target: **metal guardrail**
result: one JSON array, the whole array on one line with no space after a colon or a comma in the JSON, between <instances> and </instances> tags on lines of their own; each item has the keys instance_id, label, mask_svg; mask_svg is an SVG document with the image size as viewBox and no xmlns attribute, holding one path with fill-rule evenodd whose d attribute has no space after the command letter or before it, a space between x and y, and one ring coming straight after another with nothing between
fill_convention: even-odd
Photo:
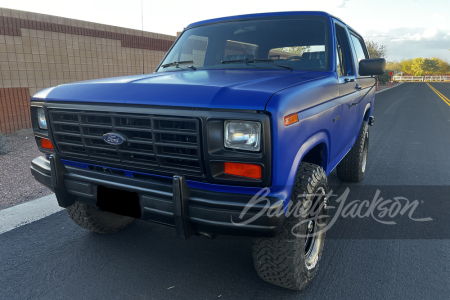
<instances>
[{"instance_id":1,"label":"metal guardrail","mask_svg":"<svg viewBox=\"0 0 450 300\"><path fill-rule=\"evenodd\" d=\"M445 81L450 80L450 76L393 76L393 80L398 81L423 81L421 82L428 81Z\"/></svg>"}]
</instances>

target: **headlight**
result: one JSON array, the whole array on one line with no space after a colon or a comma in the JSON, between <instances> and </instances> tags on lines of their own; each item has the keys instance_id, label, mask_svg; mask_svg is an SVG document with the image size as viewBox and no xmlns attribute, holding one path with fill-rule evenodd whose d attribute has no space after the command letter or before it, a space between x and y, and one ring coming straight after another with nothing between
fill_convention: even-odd
<instances>
[{"instance_id":1,"label":"headlight","mask_svg":"<svg viewBox=\"0 0 450 300\"><path fill-rule=\"evenodd\" d=\"M44 110L43 108L38 108L37 111L38 120L38 124L40 129L47 129L47 124L45 115Z\"/></svg>"},{"instance_id":2,"label":"headlight","mask_svg":"<svg viewBox=\"0 0 450 300\"><path fill-rule=\"evenodd\" d=\"M261 122L241 121L225 121L225 125L224 146L227 148L231 148L243 150L256 151L260 151L261 137Z\"/></svg>"}]
</instances>

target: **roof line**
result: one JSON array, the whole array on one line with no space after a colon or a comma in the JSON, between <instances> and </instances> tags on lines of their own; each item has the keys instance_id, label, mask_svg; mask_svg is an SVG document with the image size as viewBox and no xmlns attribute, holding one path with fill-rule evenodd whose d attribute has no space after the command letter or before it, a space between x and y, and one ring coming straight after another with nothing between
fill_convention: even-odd
<instances>
[{"instance_id":1,"label":"roof line","mask_svg":"<svg viewBox=\"0 0 450 300\"><path fill-rule=\"evenodd\" d=\"M290 11L286 12L278 12L260 13L252 14L238 15L218 18L205 20L189 24L185 29L186 29L211 23L222 22L230 20L242 19L251 18L270 17L283 16L296 16L303 15L307 16L309 15L329 17L337 18L333 16L326 12L320 11Z\"/></svg>"}]
</instances>

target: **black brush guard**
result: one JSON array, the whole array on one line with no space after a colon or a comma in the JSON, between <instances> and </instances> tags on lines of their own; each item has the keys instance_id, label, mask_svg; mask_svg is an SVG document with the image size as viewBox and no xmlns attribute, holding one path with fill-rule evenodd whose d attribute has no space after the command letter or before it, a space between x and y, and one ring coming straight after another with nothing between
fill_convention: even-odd
<instances>
[{"instance_id":1,"label":"black brush guard","mask_svg":"<svg viewBox=\"0 0 450 300\"><path fill-rule=\"evenodd\" d=\"M270 217L265 213L248 224L238 226L232 222L240 223L254 217L264 209L265 200L249 208L245 214L241 215L253 195L229 193L189 188L184 176L176 175L171 179L142 180L103 173L73 167L65 166L57 155L51 155L48 160L42 156L32 161L31 171L36 180L47 186L55 192L59 205L65 208L76 202L97 206L97 186L103 186L138 193L141 210L141 219L148 221L165 224L176 228L177 236L184 240L188 239L191 235L199 233L233 235L257 237L273 237L279 233L285 217L283 207L283 201L275 197L265 197L269 200L271 212L276 211L275 215Z\"/></svg>"}]
</instances>

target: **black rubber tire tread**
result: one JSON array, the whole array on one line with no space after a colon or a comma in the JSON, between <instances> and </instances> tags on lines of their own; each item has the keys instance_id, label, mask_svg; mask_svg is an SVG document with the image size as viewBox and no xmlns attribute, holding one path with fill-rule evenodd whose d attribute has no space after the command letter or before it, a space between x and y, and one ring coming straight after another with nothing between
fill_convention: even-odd
<instances>
[{"instance_id":1,"label":"black rubber tire tread","mask_svg":"<svg viewBox=\"0 0 450 300\"><path fill-rule=\"evenodd\" d=\"M362 180L365 175L365 170L363 173L362 168L363 155L366 139L366 134L368 137L369 129L369 125L364 121L362 125L357 139L354 145L350 151L346 155L337 166L337 174L340 179L346 181L354 182L358 182ZM367 137L367 144L369 141Z\"/></svg>"},{"instance_id":2,"label":"black rubber tire tread","mask_svg":"<svg viewBox=\"0 0 450 300\"><path fill-rule=\"evenodd\" d=\"M293 235L291 231L293 227L301 221L302 217L296 218L291 214L285 221L279 235L273 238L253 238L253 253L254 265L258 275L262 279L272 284L285 288L295 290L302 290L311 282L317 271L323 247L323 243L319 255L318 260L313 269L308 270L305 264L305 239L299 238ZM320 186L324 187L327 194L328 188L326 173L320 166L310 163L301 163L298 169L290 201L295 205L298 201L302 201L302 207L304 207L304 198L298 199L297 195L310 194L315 193ZM306 223L300 227L300 230L306 230Z\"/></svg>"},{"instance_id":3,"label":"black rubber tire tread","mask_svg":"<svg viewBox=\"0 0 450 300\"><path fill-rule=\"evenodd\" d=\"M94 206L89 205L76 202L67 208L67 212L70 217L76 224L85 229L89 230L93 232L107 234L115 233L131 225L135 220L135 219L131 217L118 215L108 212L97 210Z\"/></svg>"}]
</instances>

